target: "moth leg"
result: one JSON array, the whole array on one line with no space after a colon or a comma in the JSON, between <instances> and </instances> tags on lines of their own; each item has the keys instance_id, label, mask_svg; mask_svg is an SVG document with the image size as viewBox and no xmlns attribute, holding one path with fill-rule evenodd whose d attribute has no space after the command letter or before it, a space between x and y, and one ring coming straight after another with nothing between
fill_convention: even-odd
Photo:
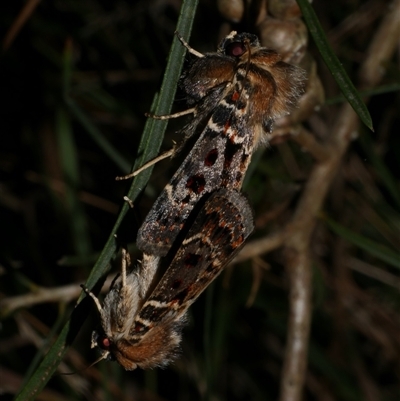
<instances>
[{"instance_id":1,"label":"moth leg","mask_svg":"<svg viewBox=\"0 0 400 401\"><path fill-rule=\"evenodd\" d=\"M122 288L126 287L127 265L128 266L132 265L131 264L131 260L130 255L126 248L124 246L122 249L122 257L121 270L121 274Z\"/></svg>"},{"instance_id":2,"label":"moth leg","mask_svg":"<svg viewBox=\"0 0 400 401\"><path fill-rule=\"evenodd\" d=\"M183 45L188 51L189 52L194 55L200 58L204 57L204 55L192 48L184 39L177 30L176 32L175 30L175 34Z\"/></svg>"},{"instance_id":3,"label":"moth leg","mask_svg":"<svg viewBox=\"0 0 400 401\"><path fill-rule=\"evenodd\" d=\"M101 314L103 309L99 300L86 286L82 284L81 287L86 294L90 296L93 300L100 314Z\"/></svg>"},{"instance_id":4,"label":"moth leg","mask_svg":"<svg viewBox=\"0 0 400 401\"><path fill-rule=\"evenodd\" d=\"M136 176L143 171L150 167L154 165L158 162L168 157L171 157L175 152L175 147L174 147L160 155L146 163L141 167L133 172L127 175L123 176L118 176L115 178L117 181L122 180L124 180L132 178Z\"/></svg>"},{"instance_id":5,"label":"moth leg","mask_svg":"<svg viewBox=\"0 0 400 401\"><path fill-rule=\"evenodd\" d=\"M132 200L129 197L125 196L124 195L123 200L128 203L129 207L132 209L134 208L134 204Z\"/></svg>"},{"instance_id":6,"label":"moth leg","mask_svg":"<svg viewBox=\"0 0 400 401\"><path fill-rule=\"evenodd\" d=\"M141 278L139 282L139 290L140 296L144 299L148 297L154 286L154 280L157 275L156 273L159 267L160 261L160 257L155 256L150 254L143 253L143 257L141 263L141 268L139 274Z\"/></svg>"},{"instance_id":7,"label":"moth leg","mask_svg":"<svg viewBox=\"0 0 400 401\"><path fill-rule=\"evenodd\" d=\"M196 110L196 108L195 107L184 110L176 113L164 115L156 115L149 113L145 113L145 116L151 118L159 120L166 120L171 119L178 118L185 115L190 114L195 114Z\"/></svg>"}]
</instances>

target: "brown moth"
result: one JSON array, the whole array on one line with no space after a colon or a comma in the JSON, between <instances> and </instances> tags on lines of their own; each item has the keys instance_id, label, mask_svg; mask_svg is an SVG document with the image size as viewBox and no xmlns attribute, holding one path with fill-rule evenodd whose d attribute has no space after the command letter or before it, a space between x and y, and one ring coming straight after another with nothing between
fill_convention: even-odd
<instances>
[{"instance_id":1,"label":"brown moth","mask_svg":"<svg viewBox=\"0 0 400 401\"><path fill-rule=\"evenodd\" d=\"M188 155L155 202L138 232L137 245L143 252L159 256L165 256L174 244L176 238L184 227L193 210L202 199L219 188L234 190L240 189L253 153L259 144L266 143L271 134L273 121L289 113L304 90L305 74L301 68L283 62L281 56L274 51L261 46L257 37L248 33L237 33L233 31L221 42L217 52L203 55L192 49L181 39L190 52L196 55L196 59L182 77L181 84L193 108L187 111L194 112L193 119L182 130L186 137L199 137ZM170 118L174 116L164 116L158 118Z\"/></svg>"},{"instance_id":2,"label":"brown moth","mask_svg":"<svg viewBox=\"0 0 400 401\"><path fill-rule=\"evenodd\" d=\"M159 281L155 283L160 261L158 257L144 254L142 262L136 269L127 272L127 257L123 259L121 274L115 280L101 305L98 299L86 289L86 292L94 299L100 313L101 330L93 332L92 347L97 346L102 349L102 358L117 360L127 370L132 370L138 367L145 369L166 365L176 357L181 339L181 331L185 321L185 316L189 307L207 287L238 252L253 229L253 219L251 210L245 197L237 191L222 189L210 195L195 218L192 225L181 241L167 269Z\"/></svg>"}]
</instances>

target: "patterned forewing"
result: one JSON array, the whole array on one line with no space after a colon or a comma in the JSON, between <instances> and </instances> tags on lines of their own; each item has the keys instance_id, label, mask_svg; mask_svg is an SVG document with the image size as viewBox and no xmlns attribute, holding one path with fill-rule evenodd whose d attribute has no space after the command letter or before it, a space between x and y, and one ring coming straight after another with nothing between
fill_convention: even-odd
<instances>
[{"instance_id":1,"label":"patterned forewing","mask_svg":"<svg viewBox=\"0 0 400 401\"><path fill-rule=\"evenodd\" d=\"M143 325L160 324L166 316L181 316L238 252L253 229L253 219L251 210L245 197L237 191L230 191L222 189L211 195L200 212L163 277L141 310L137 320L139 331Z\"/></svg>"},{"instance_id":2,"label":"patterned forewing","mask_svg":"<svg viewBox=\"0 0 400 401\"><path fill-rule=\"evenodd\" d=\"M230 189L240 189L250 158L249 150L254 138L253 132L247 127L245 115L246 102L242 102L242 109L237 109L231 96L238 91L234 88L230 88L223 101L219 102L207 125L187 157L157 199L138 232L137 243L138 248L146 252L161 256L166 255L193 209L203 196L223 187Z\"/></svg>"}]
</instances>

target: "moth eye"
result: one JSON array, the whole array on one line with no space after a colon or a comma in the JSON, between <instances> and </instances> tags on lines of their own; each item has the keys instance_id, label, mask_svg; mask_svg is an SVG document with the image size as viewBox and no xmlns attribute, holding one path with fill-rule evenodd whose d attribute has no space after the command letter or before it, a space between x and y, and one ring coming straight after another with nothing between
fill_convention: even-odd
<instances>
[{"instance_id":1,"label":"moth eye","mask_svg":"<svg viewBox=\"0 0 400 401\"><path fill-rule=\"evenodd\" d=\"M108 350L110 348L111 342L108 337L101 337L103 338L99 339L99 347L105 350Z\"/></svg>"},{"instance_id":2,"label":"moth eye","mask_svg":"<svg viewBox=\"0 0 400 401\"><path fill-rule=\"evenodd\" d=\"M245 53L246 49L246 48L242 42L233 42L226 47L225 53L230 56L236 57L240 57L241 56Z\"/></svg>"}]
</instances>

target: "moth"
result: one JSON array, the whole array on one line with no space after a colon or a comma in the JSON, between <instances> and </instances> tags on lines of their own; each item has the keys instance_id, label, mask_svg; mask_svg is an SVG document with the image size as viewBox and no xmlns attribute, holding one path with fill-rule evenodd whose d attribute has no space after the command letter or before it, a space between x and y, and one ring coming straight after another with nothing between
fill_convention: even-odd
<instances>
[{"instance_id":1,"label":"moth","mask_svg":"<svg viewBox=\"0 0 400 401\"><path fill-rule=\"evenodd\" d=\"M195 218L190 228L184 236L161 279L157 282L157 273L159 269L160 258L154 255L144 254L142 262L135 270L127 271L127 259L123 258L121 273L115 280L104 300L103 306L90 290L84 289L94 300L100 313L101 330L93 332L92 347L98 346L102 351L101 359L117 360L127 371L139 367L143 369L164 366L177 356L181 339L181 331L186 319L185 315L189 307L199 296L237 253L253 229L252 211L245 197L236 190L221 189L211 194Z\"/></svg>"},{"instance_id":2,"label":"moth","mask_svg":"<svg viewBox=\"0 0 400 401\"><path fill-rule=\"evenodd\" d=\"M234 190L240 189L253 152L261 144L267 143L274 120L288 114L304 90L305 72L298 67L285 63L275 51L261 47L257 36L247 33L237 33L233 31L222 40L216 53L202 55L186 45L190 52L198 56L186 73L182 76L181 85L189 99L189 105L193 105L194 115L191 121L183 130L187 139L191 137L198 138L188 155L158 198L138 231L137 242L138 248L147 253L159 256L166 256L185 225L194 208L203 202L204 197L219 188Z\"/></svg>"}]
</instances>

